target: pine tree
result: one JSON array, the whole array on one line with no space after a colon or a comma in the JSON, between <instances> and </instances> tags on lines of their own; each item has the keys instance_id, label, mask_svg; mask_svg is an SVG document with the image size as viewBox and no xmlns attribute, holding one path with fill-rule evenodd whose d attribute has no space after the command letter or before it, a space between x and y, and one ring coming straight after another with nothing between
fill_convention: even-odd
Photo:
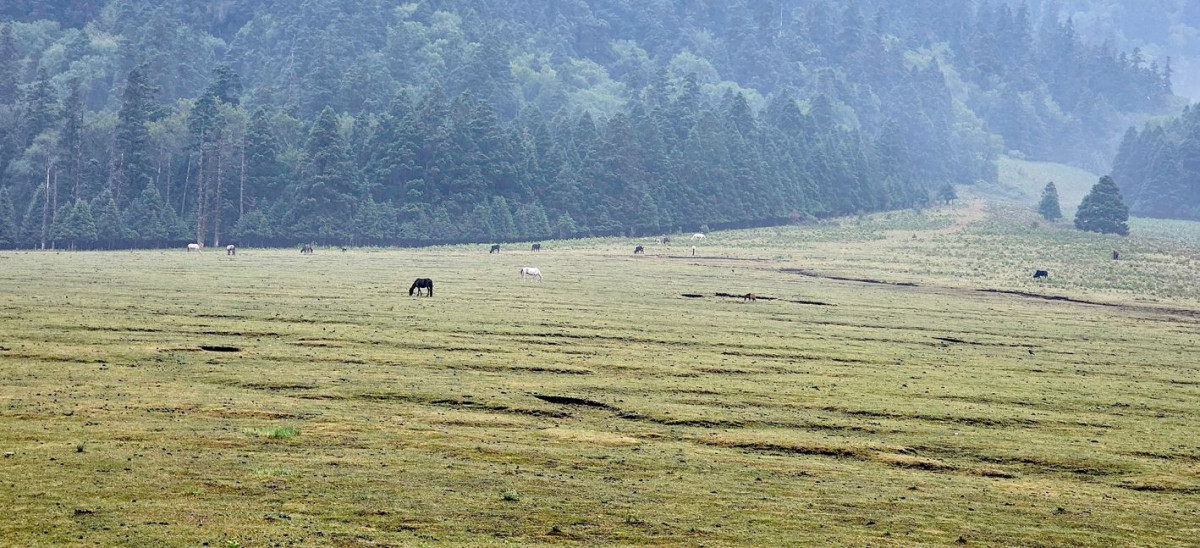
<instances>
[{"instance_id":1,"label":"pine tree","mask_svg":"<svg viewBox=\"0 0 1200 548\"><path fill-rule=\"evenodd\" d=\"M105 189L92 201L90 209L93 215L97 234L96 239L106 247L113 247L117 241L128 237L121 215L115 200L109 189Z\"/></svg>"},{"instance_id":2,"label":"pine tree","mask_svg":"<svg viewBox=\"0 0 1200 548\"><path fill-rule=\"evenodd\" d=\"M152 184L146 186L138 197L125 212L125 225L131 228L136 227L136 237L143 242L155 245L160 245L177 236L178 232L178 221L173 211L162 200L157 188Z\"/></svg>"},{"instance_id":3,"label":"pine tree","mask_svg":"<svg viewBox=\"0 0 1200 548\"><path fill-rule=\"evenodd\" d=\"M1041 199L1038 206L1038 211L1046 220L1055 221L1062 218L1062 213L1060 207L1059 197L1054 182L1049 182L1044 188Z\"/></svg>"},{"instance_id":4,"label":"pine tree","mask_svg":"<svg viewBox=\"0 0 1200 548\"><path fill-rule=\"evenodd\" d=\"M39 68L35 82L30 87L23 101L23 121L25 125L25 142L27 146L44 131L51 129L57 114L57 99L47 71L43 68Z\"/></svg>"},{"instance_id":5,"label":"pine tree","mask_svg":"<svg viewBox=\"0 0 1200 548\"><path fill-rule=\"evenodd\" d=\"M350 236L350 224L354 216L356 200L346 147L339 132L336 116L331 108L326 107L314 122L305 145L304 154L301 164L301 174L296 197L292 206L292 229L296 235L308 238L333 239L344 239Z\"/></svg>"},{"instance_id":6,"label":"pine tree","mask_svg":"<svg viewBox=\"0 0 1200 548\"><path fill-rule=\"evenodd\" d=\"M153 97L157 90L151 85L147 74L148 66L144 65L133 69L127 77L117 124L114 150L112 188L113 194L119 206L136 197L141 190L153 181L154 169L147 123L154 115Z\"/></svg>"},{"instance_id":7,"label":"pine tree","mask_svg":"<svg viewBox=\"0 0 1200 548\"><path fill-rule=\"evenodd\" d=\"M81 199L76 200L74 207L75 209L74 215L76 224L76 234L78 239L76 243L90 243L96 240L98 234L95 221L88 203Z\"/></svg>"},{"instance_id":8,"label":"pine tree","mask_svg":"<svg viewBox=\"0 0 1200 548\"><path fill-rule=\"evenodd\" d=\"M18 89L20 73L20 61L12 32L13 23L6 23L0 31L0 105L11 105L15 103L18 97Z\"/></svg>"},{"instance_id":9,"label":"pine tree","mask_svg":"<svg viewBox=\"0 0 1200 548\"><path fill-rule=\"evenodd\" d=\"M5 187L0 189L0 247L12 246L16 244L18 239L14 206L9 188Z\"/></svg>"},{"instance_id":10,"label":"pine tree","mask_svg":"<svg viewBox=\"0 0 1200 548\"><path fill-rule=\"evenodd\" d=\"M1083 200L1078 210L1074 221L1076 228L1087 231L1128 235L1129 231L1127 224L1128 216L1128 208L1124 203L1119 189L1111 176L1104 176L1093 187L1090 192Z\"/></svg>"}]
</instances>

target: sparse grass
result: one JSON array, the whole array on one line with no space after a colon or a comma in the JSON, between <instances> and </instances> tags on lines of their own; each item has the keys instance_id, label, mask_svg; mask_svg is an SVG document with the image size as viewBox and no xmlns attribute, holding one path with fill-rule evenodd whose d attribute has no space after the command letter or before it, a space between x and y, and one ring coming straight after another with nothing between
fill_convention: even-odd
<instances>
[{"instance_id":1,"label":"sparse grass","mask_svg":"<svg viewBox=\"0 0 1200 548\"><path fill-rule=\"evenodd\" d=\"M979 207L966 200L958 209L835 220L812 226L711 233L693 258L685 237L633 258L630 238L545 242L539 255L513 244L496 257L480 246L299 253L248 249L230 258L169 250L107 253L0 252L0 505L22 518L0 521L5 545L220 545L229 543L313 545L948 545L961 538L971 545L1190 545L1200 531L1200 376L1195 357L1200 329L1200 254L1190 225L1137 220L1134 238L1121 239L1032 224L1017 207ZM436 298L409 298L405 290L418 275L438 281ZM525 264L542 268L544 283L519 282L516 269ZM1104 306L979 290L994 289L1092 300ZM749 303L714 296L717 291L777 298ZM1051 280L1028 279L1034 265L1051 270ZM906 286L833 279L829 276L917 284ZM239 352L210 352L200 346L237 347ZM290 427L291 441L270 439ZM1122 261L1107 256L1119 244Z\"/></svg>"}]
</instances>

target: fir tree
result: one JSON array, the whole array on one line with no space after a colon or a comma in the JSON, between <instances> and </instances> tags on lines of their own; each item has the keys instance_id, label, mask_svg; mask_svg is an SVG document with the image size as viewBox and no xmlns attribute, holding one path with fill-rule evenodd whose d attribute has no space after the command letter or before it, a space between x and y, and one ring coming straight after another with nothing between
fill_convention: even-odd
<instances>
[{"instance_id":1,"label":"fir tree","mask_svg":"<svg viewBox=\"0 0 1200 548\"><path fill-rule=\"evenodd\" d=\"M1076 214L1074 224L1078 229L1087 231L1128 235L1129 231L1127 224L1128 216L1128 208L1124 203L1119 189L1111 176L1104 176L1093 187L1090 192L1083 200Z\"/></svg>"},{"instance_id":2,"label":"fir tree","mask_svg":"<svg viewBox=\"0 0 1200 548\"><path fill-rule=\"evenodd\" d=\"M112 192L119 206L136 196L153 180L154 163L151 157L151 145L147 124L154 115L153 97L157 89L151 85L147 73L149 67L144 65L135 68L128 74L119 112L116 130L113 165Z\"/></svg>"},{"instance_id":3,"label":"fir tree","mask_svg":"<svg viewBox=\"0 0 1200 548\"><path fill-rule=\"evenodd\" d=\"M102 242L105 247L113 247L118 240L124 239L128 236L117 205L110 190L104 189L92 202L90 207L94 220L97 234L95 239Z\"/></svg>"},{"instance_id":4,"label":"fir tree","mask_svg":"<svg viewBox=\"0 0 1200 548\"><path fill-rule=\"evenodd\" d=\"M6 23L0 31L0 105L11 105L15 103L18 97L18 89L20 73L20 61L12 32L13 23Z\"/></svg>"},{"instance_id":5,"label":"fir tree","mask_svg":"<svg viewBox=\"0 0 1200 548\"><path fill-rule=\"evenodd\" d=\"M1055 221L1062 218L1062 213L1060 207L1059 197L1055 186L1053 182L1049 182L1044 188L1041 199L1038 206L1038 211L1046 220Z\"/></svg>"},{"instance_id":6,"label":"fir tree","mask_svg":"<svg viewBox=\"0 0 1200 548\"><path fill-rule=\"evenodd\" d=\"M12 246L16 244L18 239L16 227L15 210L11 194L9 188L0 188L0 247Z\"/></svg>"},{"instance_id":7,"label":"fir tree","mask_svg":"<svg viewBox=\"0 0 1200 548\"><path fill-rule=\"evenodd\" d=\"M344 239L350 236L350 224L354 216L356 200L346 147L339 133L336 116L331 108L326 107L313 124L305 146L297 195L292 205L292 228L295 234L308 238L331 239Z\"/></svg>"}]
</instances>

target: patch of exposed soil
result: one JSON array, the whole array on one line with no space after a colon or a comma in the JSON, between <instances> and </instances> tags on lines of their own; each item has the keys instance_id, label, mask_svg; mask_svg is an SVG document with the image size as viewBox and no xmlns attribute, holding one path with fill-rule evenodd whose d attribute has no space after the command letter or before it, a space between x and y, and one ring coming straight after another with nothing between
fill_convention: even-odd
<instances>
[{"instance_id":1,"label":"patch of exposed soil","mask_svg":"<svg viewBox=\"0 0 1200 548\"><path fill-rule=\"evenodd\" d=\"M232 353L239 352L242 350L238 347L233 346L215 345L200 345L199 349L206 351L215 352Z\"/></svg>"},{"instance_id":2,"label":"patch of exposed soil","mask_svg":"<svg viewBox=\"0 0 1200 548\"><path fill-rule=\"evenodd\" d=\"M546 402L564 405L573 405L600 408L609 409L613 409L610 405L600 402L583 398L567 396L551 395L547 395L532 393L533 397Z\"/></svg>"}]
</instances>

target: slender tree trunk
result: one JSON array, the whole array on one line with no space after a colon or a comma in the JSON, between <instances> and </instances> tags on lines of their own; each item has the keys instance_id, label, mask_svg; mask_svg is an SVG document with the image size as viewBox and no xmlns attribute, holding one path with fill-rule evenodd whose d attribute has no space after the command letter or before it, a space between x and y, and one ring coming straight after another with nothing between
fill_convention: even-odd
<instances>
[{"instance_id":1,"label":"slender tree trunk","mask_svg":"<svg viewBox=\"0 0 1200 548\"><path fill-rule=\"evenodd\" d=\"M218 141L217 158L217 167L216 190L214 218L214 247L220 247L220 237L221 223L223 208L222 191L224 140Z\"/></svg>"},{"instance_id":2,"label":"slender tree trunk","mask_svg":"<svg viewBox=\"0 0 1200 548\"><path fill-rule=\"evenodd\" d=\"M82 136L76 140L75 149L73 152L75 168L74 169L73 194L74 198L78 200L82 198L82 183L83 157Z\"/></svg>"},{"instance_id":3,"label":"slender tree trunk","mask_svg":"<svg viewBox=\"0 0 1200 548\"><path fill-rule=\"evenodd\" d=\"M121 178L123 177L124 155L122 151L117 164L111 172L110 181L110 189L119 207L121 203Z\"/></svg>"},{"instance_id":4,"label":"slender tree trunk","mask_svg":"<svg viewBox=\"0 0 1200 548\"><path fill-rule=\"evenodd\" d=\"M187 163L185 171L185 184L181 193L181 205L179 213L180 218L184 216L186 211L186 201L188 188L190 180L190 169L192 161L190 153L188 153L187 159Z\"/></svg>"},{"instance_id":5,"label":"slender tree trunk","mask_svg":"<svg viewBox=\"0 0 1200 548\"><path fill-rule=\"evenodd\" d=\"M245 202L244 198L245 176L245 170L246 166L245 161L245 145L244 134L240 149L240 172L239 195L239 223L244 213L244 206Z\"/></svg>"},{"instance_id":6,"label":"slender tree trunk","mask_svg":"<svg viewBox=\"0 0 1200 548\"><path fill-rule=\"evenodd\" d=\"M52 169L52 164L47 161L45 184L43 194L43 215L41 231L40 244L41 249L46 250L50 202L50 181Z\"/></svg>"},{"instance_id":7,"label":"slender tree trunk","mask_svg":"<svg viewBox=\"0 0 1200 548\"><path fill-rule=\"evenodd\" d=\"M167 177L165 189L165 197L164 202L167 206L169 208L171 194L173 167L173 154L168 151L167 166Z\"/></svg>"},{"instance_id":8,"label":"slender tree trunk","mask_svg":"<svg viewBox=\"0 0 1200 548\"><path fill-rule=\"evenodd\" d=\"M205 230L204 208L205 210L205 192L204 161L205 143L204 136L202 133L200 141L200 152L198 168L198 178L196 228L196 243L203 245Z\"/></svg>"}]
</instances>

